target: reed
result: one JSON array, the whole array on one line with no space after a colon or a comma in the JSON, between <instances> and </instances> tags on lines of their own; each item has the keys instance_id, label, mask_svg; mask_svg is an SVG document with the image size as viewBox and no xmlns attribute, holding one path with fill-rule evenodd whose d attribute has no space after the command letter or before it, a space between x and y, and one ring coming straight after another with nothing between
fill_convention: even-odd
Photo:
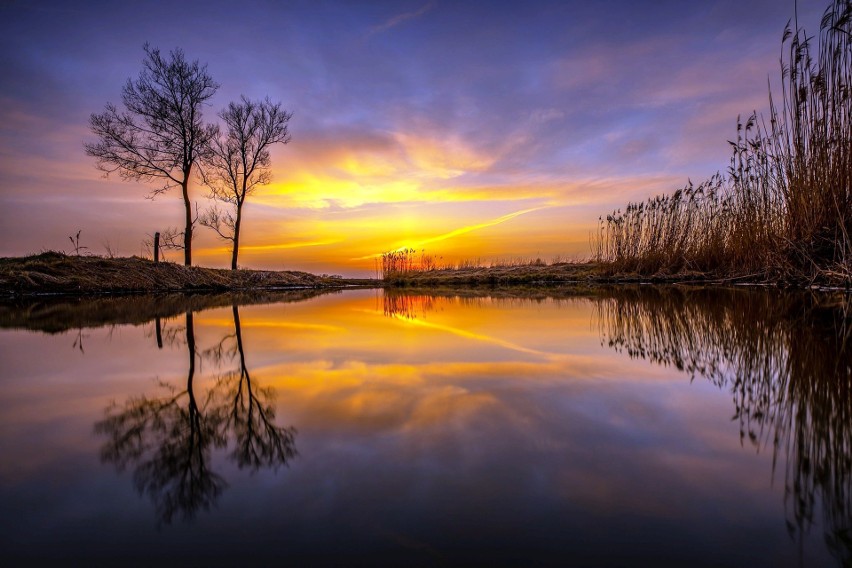
<instances>
[{"instance_id":1,"label":"reed","mask_svg":"<svg viewBox=\"0 0 852 568\"><path fill-rule=\"evenodd\" d=\"M485 269L531 267L542 267L569 264L560 257L555 257L550 264L540 258L531 259L523 258L512 258L492 260L486 260L479 257L472 259L462 259L456 262L444 261L443 257L429 254L423 249L419 251L412 248L403 248L381 254L381 272L383 280L392 283L415 276L422 276L428 274L434 274Z\"/></svg>"},{"instance_id":2,"label":"reed","mask_svg":"<svg viewBox=\"0 0 852 568\"><path fill-rule=\"evenodd\" d=\"M650 274L698 271L722 275L749 275L774 280L852 282L852 70L852 0L834 0L824 13L816 46L803 29L786 27L782 41L781 74L781 100L777 102L769 90L769 121L755 112L744 122L738 118L736 141L731 141L732 155L726 175L717 174L697 186L691 183L670 195L656 197L601 217L592 239L592 255L615 272Z\"/></svg>"}]
</instances>

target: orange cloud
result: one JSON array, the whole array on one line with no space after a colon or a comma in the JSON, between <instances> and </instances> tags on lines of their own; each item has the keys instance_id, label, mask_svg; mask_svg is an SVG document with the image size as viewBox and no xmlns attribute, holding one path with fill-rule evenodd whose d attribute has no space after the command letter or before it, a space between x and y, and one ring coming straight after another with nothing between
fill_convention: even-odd
<instances>
[{"instance_id":1,"label":"orange cloud","mask_svg":"<svg viewBox=\"0 0 852 568\"><path fill-rule=\"evenodd\" d=\"M518 211L487 221L458 228L442 234L435 236L408 242L393 251L396 252L409 248L417 249L429 244L446 240L480 229L497 225L515 218L522 215L542 209L541 207ZM352 260L360 260L371 259L379 256L383 253L376 253L374 254L356 258Z\"/></svg>"}]
</instances>

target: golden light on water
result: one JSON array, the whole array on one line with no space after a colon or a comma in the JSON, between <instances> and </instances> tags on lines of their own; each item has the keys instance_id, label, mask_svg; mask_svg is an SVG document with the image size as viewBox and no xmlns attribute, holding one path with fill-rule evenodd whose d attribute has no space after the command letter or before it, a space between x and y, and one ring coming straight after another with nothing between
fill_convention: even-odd
<instances>
[{"instance_id":1,"label":"golden light on water","mask_svg":"<svg viewBox=\"0 0 852 568\"><path fill-rule=\"evenodd\" d=\"M378 526L393 526L399 510L421 522L443 503L452 505L437 516L456 542L459 527L482 526L471 520L453 526L457 502L483 519L497 519L490 543L506 542L506 519L515 519L545 527L559 511L554 534L563 538L566 517L579 528L591 524L583 542L600 532L600 523L636 531L651 524L666 555L683 525L703 544L710 529L727 531L712 542L734 542L744 528L774 534L765 549L786 559L803 547L786 531L812 528L806 547L822 559L829 551L822 536L845 521L848 509L846 449L848 399L835 379L839 350L825 305L776 291L636 287L563 292L565 296L440 296L401 291L355 290L313 296L305 292L265 296L242 306L236 296L164 297L162 305L135 297L27 306L29 320L14 314L6 320L25 327L4 330L5 379L0 418L10 465L0 465L1 483L33 504L13 514L68 519L70 497L54 509L40 510L44 486L67 495L92 495L109 488L111 498L95 500L98 514L125 530L171 507L221 523L261 513L325 535L344 515L347 535L363 525L365 505ZM279 442L296 453L252 467L240 458ZM785 495L823 509L824 529L809 517L791 519ZM175 501L171 483L146 494L136 490L140 482L173 482L196 498ZM830 472L831 485L811 476L813 462ZM93 509L92 501L82 500L75 518ZM731 515L744 516L749 524L730 524ZM743 444L746 427L760 434ZM148 308L161 315L157 321L145 319ZM181 484L188 474L205 483ZM823 325L810 325L815 308ZM498 517L513 497L508 517ZM739 324L758 322L751 332Z\"/></svg>"}]
</instances>

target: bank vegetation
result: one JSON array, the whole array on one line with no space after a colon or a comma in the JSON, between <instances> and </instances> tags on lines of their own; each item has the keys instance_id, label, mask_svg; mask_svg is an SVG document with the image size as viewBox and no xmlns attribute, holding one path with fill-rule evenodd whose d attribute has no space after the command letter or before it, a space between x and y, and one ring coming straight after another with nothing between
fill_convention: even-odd
<instances>
[{"instance_id":1,"label":"bank vegetation","mask_svg":"<svg viewBox=\"0 0 852 568\"><path fill-rule=\"evenodd\" d=\"M697 185L691 183L670 195L656 197L640 203L632 203L602 218L593 239L593 257L611 273L668 274L699 272L717 277L734 275L762 281L852 284L852 57L852 0L834 0L825 12L818 37L810 37L795 22L785 30L782 43L780 98L770 90L768 117L754 113L744 121L738 120L736 141L731 141L732 155L727 175L716 175Z\"/></svg>"}]
</instances>

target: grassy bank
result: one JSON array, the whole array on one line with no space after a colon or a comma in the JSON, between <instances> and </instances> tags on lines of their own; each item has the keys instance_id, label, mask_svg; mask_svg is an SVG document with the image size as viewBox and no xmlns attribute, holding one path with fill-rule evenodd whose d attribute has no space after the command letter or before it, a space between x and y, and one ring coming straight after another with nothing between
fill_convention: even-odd
<instances>
[{"instance_id":1,"label":"grassy bank","mask_svg":"<svg viewBox=\"0 0 852 568\"><path fill-rule=\"evenodd\" d=\"M156 263L136 257L128 258L108 258L92 256L71 256L55 252L47 252L37 255L18 258L0 258L0 294L9 295L54 293L59 294L92 294L105 293L221 291L293 289L310 288L335 288L358 285L375 285L375 281L322 276L295 271L228 270L184 266L167 262Z\"/></svg>"},{"instance_id":2,"label":"grassy bank","mask_svg":"<svg viewBox=\"0 0 852 568\"><path fill-rule=\"evenodd\" d=\"M643 283L666 284L680 283L703 284L735 284L794 285L802 283L776 278L765 272L748 273L716 269L696 270L686 266L678 266L675 270L664 264L656 265L652 271L632 264L607 261L563 262L557 259L548 263L539 258L532 260L513 259L508 261L494 261L486 263L480 259L449 264L436 262L434 257L410 248L382 254L382 276L385 287L421 287L434 289L447 288L520 286L539 287ZM842 278L831 280L824 278L819 287L847 287L849 283Z\"/></svg>"},{"instance_id":3,"label":"grassy bank","mask_svg":"<svg viewBox=\"0 0 852 568\"><path fill-rule=\"evenodd\" d=\"M673 194L629 204L602 219L593 243L597 260L608 265L611 273L634 272L645 275L689 271L725 276L748 276L754 279L798 283L852 284L852 1L834 0L825 12L818 38L808 36L803 29L784 30L780 92L769 96L769 116L753 115L738 125L728 174L715 176L696 186L691 183Z\"/></svg>"}]
</instances>

